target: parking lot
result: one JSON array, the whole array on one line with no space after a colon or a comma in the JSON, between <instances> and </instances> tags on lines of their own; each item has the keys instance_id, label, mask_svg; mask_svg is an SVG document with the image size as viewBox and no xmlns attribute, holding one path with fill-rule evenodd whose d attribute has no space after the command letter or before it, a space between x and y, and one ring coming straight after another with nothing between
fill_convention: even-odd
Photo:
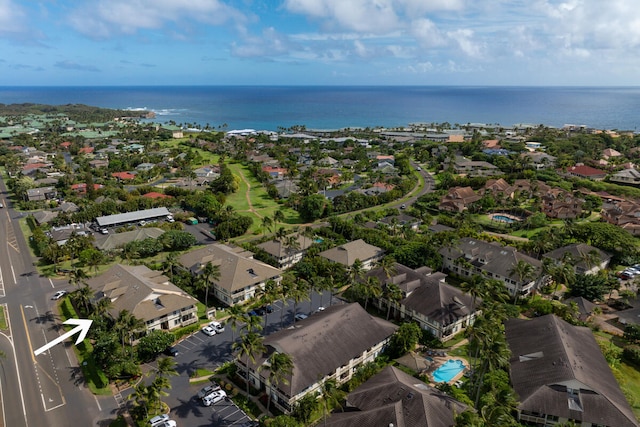
<instances>
[{"instance_id":1,"label":"parking lot","mask_svg":"<svg viewBox=\"0 0 640 427\"><path fill-rule=\"evenodd\" d=\"M224 427L240 427L251 419L229 399L214 404L208 407L204 406L202 402L197 396L198 391L209 383L206 379L197 383L192 383L188 380L200 369L214 370L226 362L232 360L232 339L237 340L243 326L238 325L235 332L227 323L224 332L210 336L200 331L184 338L173 346L180 352L174 358L176 362L176 369L179 375L171 378L172 387L168 396L162 400L171 407L170 416L182 427L199 427L203 426ZM311 301L304 301L298 304L295 314L293 309L293 300L286 304L281 301L277 301L272 304L273 311L262 316L263 324L267 322L262 334L267 335L293 323L296 314L312 315L320 307L321 299L319 294L313 294ZM329 305L330 292L326 292L322 299L322 305ZM334 299L333 304L341 303L339 299Z\"/></svg>"}]
</instances>

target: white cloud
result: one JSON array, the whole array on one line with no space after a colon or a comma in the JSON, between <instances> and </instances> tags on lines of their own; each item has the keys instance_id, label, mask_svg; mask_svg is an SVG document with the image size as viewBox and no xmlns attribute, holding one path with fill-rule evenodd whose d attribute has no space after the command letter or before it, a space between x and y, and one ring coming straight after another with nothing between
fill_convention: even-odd
<instances>
[{"instance_id":1,"label":"white cloud","mask_svg":"<svg viewBox=\"0 0 640 427\"><path fill-rule=\"evenodd\" d=\"M273 57L282 55L288 53L290 49L290 43L286 37L276 31L273 27L269 27L262 32L261 36L257 37L247 37L241 44L233 43L231 51L234 56L241 57Z\"/></svg>"},{"instance_id":2,"label":"white cloud","mask_svg":"<svg viewBox=\"0 0 640 427\"><path fill-rule=\"evenodd\" d=\"M78 31L86 35L96 38L104 38L119 34L134 34L140 30L151 29L160 29L169 24L176 23L187 26L193 21L206 24L219 25L230 22L240 25L247 21L246 17L236 9L225 4L218 0L94 0L85 3L69 17L72 26Z\"/></svg>"},{"instance_id":3,"label":"white cloud","mask_svg":"<svg viewBox=\"0 0 640 427\"><path fill-rule=\"evenodd\" d=\"M24 14L23 10L18 3L15 3L10 0L0 0L0 34L18 33L26 30L24 23Z\"/></svg>"},{"instance_id":4,"label":"white cloud","mask_svg":"<svg viewBox=\"0 0 640 427\"><path fill-rule=\"evenodd\" d=\"M461 50L467 55L471 57L478 58L483 58L483 44L479 43L474 40L474 31L467 29L459 29L447 33L447 36L457 43Z\"/></svg>"}]
</instances>

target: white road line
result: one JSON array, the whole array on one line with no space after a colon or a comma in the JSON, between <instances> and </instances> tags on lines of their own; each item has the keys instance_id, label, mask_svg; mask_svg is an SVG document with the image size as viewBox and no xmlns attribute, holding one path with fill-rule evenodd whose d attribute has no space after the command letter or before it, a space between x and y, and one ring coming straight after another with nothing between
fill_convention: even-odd
<instances>
[{"instance_id":1,"label":"white road line","mask_svg":"<svg viewBox=\"0 0 640 427\"><path fill-rule=\"evenodd\" d=\"M102 411L101 405L100 405L96 395L93 395L94 399L95 400L98 407L98 410L101 411Z\"/></svg>"},{"instance_id":2,"label":"white road line","mask_svg":"<svg viewBox=\"0 0 640 427\"><path fill-rule=\"evenodd\" d=\"M21 401L23 409L23 414L26 427L28 424L26 413L26 408L24 400L23 390L21 382L21 377L19 371L17 360L17 356L16 354L15 347L13 344L13 340L9 339L11 343L15 364L18 381L19 385ZM3 304L6 319L9 331L11 331L11 325L10 318L7 305ZM27 333L28 335L28 330Z\"/></svg>"},{"instance_id":3,"label":"white road line","mask_svg":"<svg viewBox=\"0 0 640 427\"><path fill-rule=\"evenodd\" d=\"M17 284L17 282L14 269L12 263L10 263L13 279L13 283L16 284Z\"/></svg>"},{"instance_id":4,"label":"white road line","mask_svg":"<svg viewBox=\"0 0 640 427\"><path fill-rule=\"evenodd\" d=\"M54 285L50 277L49 280L52 288L54 288Z\"/></svg>"}]
</instances>

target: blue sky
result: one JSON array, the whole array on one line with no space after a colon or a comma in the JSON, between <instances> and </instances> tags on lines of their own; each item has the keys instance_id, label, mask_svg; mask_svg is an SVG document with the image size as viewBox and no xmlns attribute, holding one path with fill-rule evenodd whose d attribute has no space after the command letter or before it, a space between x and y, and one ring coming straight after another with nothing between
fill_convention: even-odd
<instances>
[{"instance_id":1,"label":"blue sky","mask_svg":"<svg viewBox=\"0 0 640 427\"><path fill-rule=\"evenodd\" d=\"M633 0L39 0L0 0L0 86L39 85L577 85L581 86L640 85L640 6Z\"/></svg>"}]
</instances>

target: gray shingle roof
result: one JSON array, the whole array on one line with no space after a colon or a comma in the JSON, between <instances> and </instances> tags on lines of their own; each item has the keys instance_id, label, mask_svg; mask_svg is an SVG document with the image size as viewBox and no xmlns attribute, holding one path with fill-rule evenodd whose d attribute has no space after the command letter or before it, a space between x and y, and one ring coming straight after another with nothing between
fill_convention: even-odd
<instances>
[{"instance_id":1,"label":"gray shingle roof","mask_svg":"<svg viewBox=\"0 0 640 427\"><path fill-rule=\"evenodd\" d=\"M134 230L125 232L106 235L102 235L96 236L95 245L98 249L105 251L115 249L121 247L130 242L143 240L147 238L157 239L159 237L164 234L164 230L154 227L150 227L146 228L141 228Z\"/></svg>"},{"instance_id":2,"label":"gray shingle roof","mask_svg":"<svg viewBox=\"0 0 640 427\"><path fill-rule=\"evenodd\" d=\"M396 427L449 427L454 425L454 416L468 409L467 406L449 396L394 367L388 366L348 395L347 399L348 405L357 408L356 412L334 413L327 421L327 426L335 427L368 426L382 426L386 427L392 424Z\"/></svg>"},{"instance_id":3,"label":"gray shingle roof","mask_svg":"<svg viewBox=\"0 0 640 427\"><path fill-rule=\"evenodd\" d=\"M289 380L289 384L282 384L278 387L289 396L294 396L359 355L390 337L397 328L393 323L370 315L357 303L345 305L334 305L301 321L296 322L294 327L278 331L266 337L264 343L270 352L276 351L290 355L294 363L293 375ZM261 366L270 354L265 354L261 357L257 357L255 366ZM269 374L268 369L262 369L259 374L266 379Z\"/></svg>"},{"instance_id":4,"label":"gray shingle roof","mask_svg":"<svg viewBox=\"0 0 640 427\"><path fill-rule=\"evenodd\" d=\"M112 307L108 312L115 318L121 310L127 310L136 317L145 321L152 320L181 309L195 305L198 301L170 282L168 278L158 271L151 270L147 267L142 265L137 266L116 264L101 275L91 278L87 282L94 292L94 298L98 300L108 296L112 301Z\"/></svg>"},{"instance_id":5,"label":"gray shingle roof","mask_svg":"<svg viewBox=\"0 0 640 427\"><path fill-rule=\"evenodd\" d=\"M214 282L219 286L232 292L239 290L243 288L263 282L267 280L281 275L282 271L260 261L253 259L253 253L238 247L234 248L223 244L211 244L184 254L179 259L180 263L193 272L196 273L200 271L201 266L209 262L220 266L220 279Z\"/></svg>"},{"instance_id":6,"label":"gray shingle roof","mask_svg":"<svg viewBox=\"0 0 640 427\"><path fill-rule=\"evenodd\" d=\"M289 248L286 243L274 238L265 242L259 244L256 246L264 250L269 254L275 257L285 257L289 255ZM300 248L294 249L292 253L296 253L307 249L314 243L313 238L307 237L297 233L297 241ZM292 235L286 236L288 237Z\"/></svg>"},{"instance_id":7,"label":"gray shingle roof","mask_svg":"<svg viewBox=\"0 0 640 427\"><path fill-rule=\"evenodd\" d=\"M511 319L506 322L506 338L512 354L510 359L511 377L513 387L519 397L521 410L547 414L597 424L620 427L638 427L638 423L615 379L590 329L586 327L573 326L554 315L547 315L531 320ZM573 402L566 388L580 389L578 402L570 406L569 402Z\"/></svg>"}]
</instances>

